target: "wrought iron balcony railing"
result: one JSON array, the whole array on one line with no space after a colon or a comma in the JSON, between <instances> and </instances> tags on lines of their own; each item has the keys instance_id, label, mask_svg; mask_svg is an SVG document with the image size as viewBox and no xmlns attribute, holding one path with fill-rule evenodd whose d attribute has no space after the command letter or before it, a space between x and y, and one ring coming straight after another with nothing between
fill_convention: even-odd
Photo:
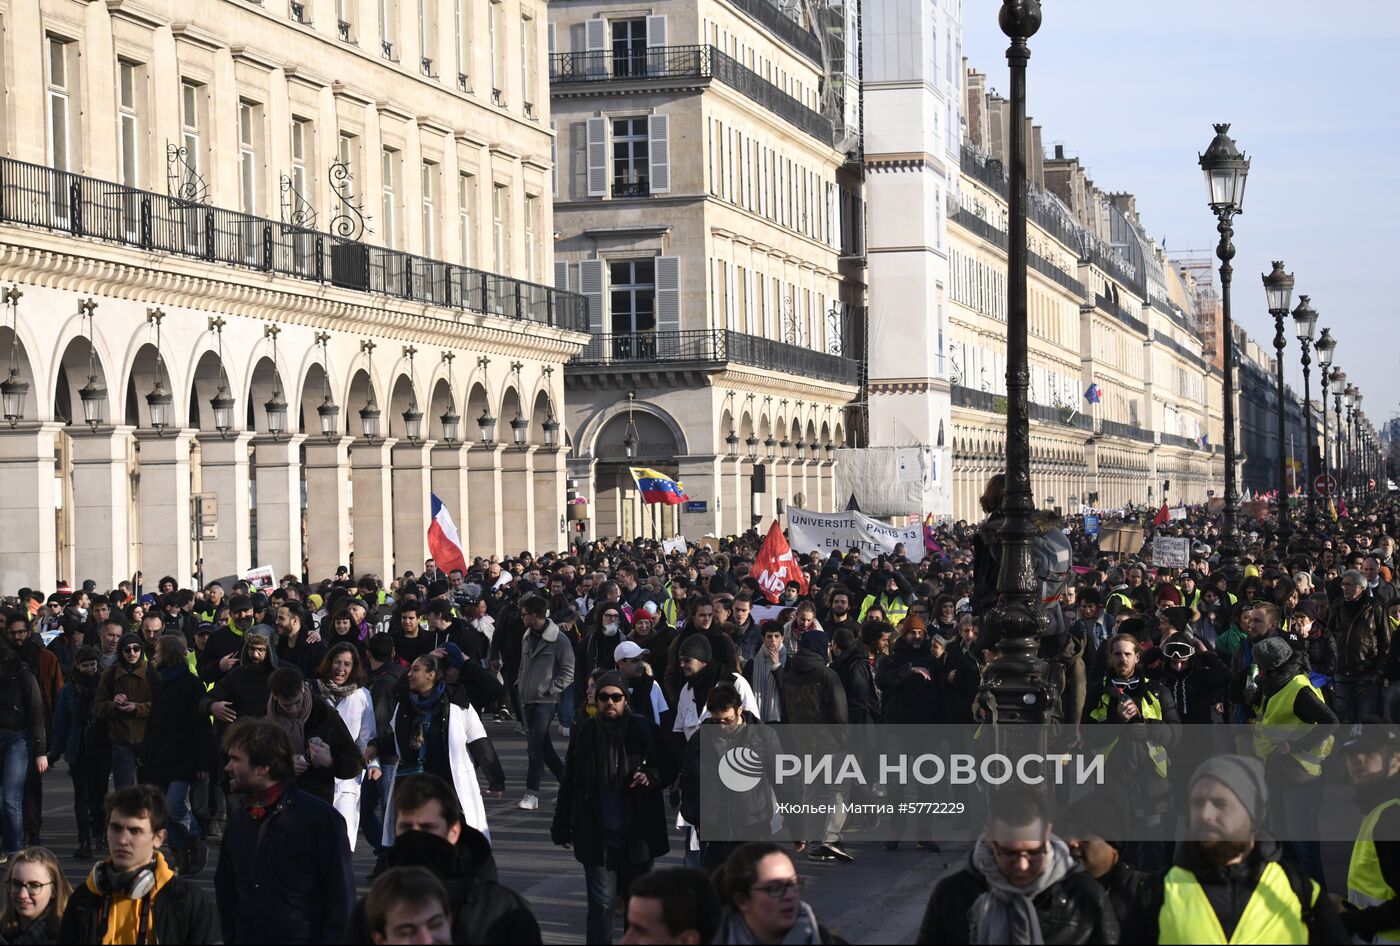
<instances>
[{"instance_id":1,"label":"wrought iron balcony railing","mask_svg":"<svg viewBox=\"0 0 1400 946\"><path fill-rule=\"evenodd\" d=\"M1163 433L1160 435L1162 444L1180 447L1185 449L1198 450L1204 449L1198 441L1188 437L1173 434Z\"/></svg>"},{"instance_id":2,"label":"wrought iron balcony railing","mask_svg":"<svg viewBox=\"0 0 1400 946\"><path fill-rule=\"evenodd\" d=\"M1100 293L1095 295L1095 306L1100 309L1114 316L1120 321L1145 337L1149 334L1148 326L1112 300Z\"/></svg>"},{"instance_id":3,"label":"wrought iron balcony railing","mask_svg":"<svg viewBox=\"0 0 1400 946\"><path fill-rule=\"evenodd\" d=\"M648 47L642 51L619 53L610 49L552 54L550 58L550 78L553 86L627 80L631 81L683 78L716 79L739 92L782 119L829 145L833 142L833 128L829 120L715 47L707 45Z\"/></svg>"},{"instance_id":4,"label":"wrought iron balcony railing","mask_svg":"<svg viewBox=\"0 0 1400 946\"><path fill-rule=\"evenodd\" d=\"M377 292L445 307L531 321L577 332L588 331L587 304L582 295L360 242L341 240L318 231L166 195L149 192L12 159L0 158L0 223L18 224L121 244L146 250L236 266L362 291Z\"/></svg>"},{"instance_id":5,"label":"wrought iron balcony railing","mask_svg":"<svg viewBox=\"0 0 1400 946\"><path fill-rule=\"evenodd\" d=\"M770 339L724 330L692 330L688 331L594 335L585 348L568 363L569 369L606 367L623 368L654 363L695 363L719 365L729 362L774 370L815 379L849 385L857 385L859 365L855 360Z\"/></svg>"},{"instance_id":6,"label":"wrought iron balcony railing","mask_svg":"<svg viewBox=\"0 0 1400 946\"><path fill-rule=\"evenodd\" d=\"M1104 436L1113 436L1148 443L1154 442L1153 432L1132 424L1103 420L1100 426L1100 433Z\"/></svg>"},{"instance_id":7,"label":"wrought iron balcony railing","mask_svg":"<svg viewBox=\"0 0 1400 946\"><path fill-rule=\"evenodd\" d=\"M1007 397L1003 395L953 384L951 388L951 401L956 406L1003 415L1007 414ZM1053 406L1030 402L1028 406L1028 413L1031 419L1044 423L1061 425L1087 431L1092 431L1092 419L1071 407Z\"/></svg>"}]
</instances>

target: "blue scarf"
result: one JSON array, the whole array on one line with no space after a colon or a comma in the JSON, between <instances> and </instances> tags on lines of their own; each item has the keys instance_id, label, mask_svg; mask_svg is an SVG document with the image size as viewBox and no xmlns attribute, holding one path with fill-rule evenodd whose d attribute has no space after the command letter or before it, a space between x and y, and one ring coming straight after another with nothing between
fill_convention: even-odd
<instances>
[{"instance_id":1,"label":"blue scarf","mask_svg":"<svg viewBox=\"0 0 1400 946\"><path fill-rule=\"evenodd\" d=\"M445 681L438 683L428 695L420 696L409 690L408 697L410 704L418 715L415 725L419 728L418 738L417 757L414 762L408 763L401 759L397 771L401 775L420 773L424 771L430 728L445 691Z\"/></svg>"}]
</instances>

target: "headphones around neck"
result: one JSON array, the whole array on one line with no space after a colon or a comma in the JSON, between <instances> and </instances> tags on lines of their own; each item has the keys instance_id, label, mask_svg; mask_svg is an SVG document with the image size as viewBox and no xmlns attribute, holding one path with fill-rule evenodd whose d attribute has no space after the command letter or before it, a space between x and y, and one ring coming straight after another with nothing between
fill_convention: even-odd
<instances>
[{"instance_id":1,"label":"headphones around neck","mask_svg":"<svg viewBox=\"0 0 1400 946\"><path fill-rule=\"evenodd\" d=\"M155 862L154 858L149 864L127 871L117 871L110 860L101 861L94 869L93 876L95 885L102 894L109 896L120 894L134 900L140 900L147 896L154 888L156 883Z\"/></svg>"}]
</instances>

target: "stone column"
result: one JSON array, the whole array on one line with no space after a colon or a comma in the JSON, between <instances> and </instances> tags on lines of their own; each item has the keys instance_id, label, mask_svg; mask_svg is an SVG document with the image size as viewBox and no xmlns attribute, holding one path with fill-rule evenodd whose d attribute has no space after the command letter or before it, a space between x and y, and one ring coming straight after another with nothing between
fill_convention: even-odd
<instances>
[{"instance_id":1,"label":"stone column","mask_svg":"<svg viewBox=\"0 0 1400 946\"><path fill-rule=\"evenodd\" d=\"M387 585L393 574L393 543L391 455L396 440L388 439L372 442L357 438L349 446L353 504L351 514L355 560L353 571L358 575L374 573Z\"/></svg>"},{"instance_id":2,"label":"stone column","mask_svg":"<svg viewBox=\"0 0 1400 946\"><path fill-rule=\"evenodd\" d=\"M256 565L251 560L251 522L249 446L254 434L248 432L232 432L225 438L216 433L203 433L199 435L201 477L202 491L215 493L217 497L217 539L203 542L204 573L207 581L238 574Z\"/></svg>"},{"instance_id":3,"label":"stone column","mask_svg":"<svg viewBox=\"0 0 1400 946\"><path fill-rule=\"evenodd\" d=\"M753 493L753 510L752 515L760 517L756 527L760 535L764 534L774 517L775 499L778 491L775 462L770 460L761 460L754 466L762 466L765 471L764 491Z\"/></svg>"},{"instance_id":4,"label":"stone column","mask_svg":"<svg viewBox=\"0 0 1400 946\"><path fill-rule=\"evenodd\" d=\"M501 482L503 527L502 534L505 553L514 556L525 550L539 553L535 547L534 496L534 457L537 447L530 444L524 448L509 447L504 450L501 458L502 474Z\"/></svg>"},{"instance_id":5,"label":"stone column","mask_svg":"<svg viewBox=\"0 0 1400 946\"><path fill-rule=\"evenodd\" d=\"M140 567L148 587L154 587L159 578L166 575L174 576L183 588L194 575L194 544L191 531L191 450L196 431L192 429L169 432L160 437L155 430L136 431L140 461L139 503Z\"/></svg>"},{"instance_id":6,"label":"stone column","mask_svg":"<svg viewBox=\"0 0 1400 946\"><path fill-rule=\"evenodd\" d=\"M618 476L618 467L611 465L600 466L595 464L592 479L592 534L594 538L611 538L622 535L624 496Z\"/></svg>"},{"instance_id":7,"label":"stone column","mask_svg":"<svg viewBox=\"0 0 1400 946\"><path fill-rule=\"evenodd\" d=\"M834 512L841 508L835 493L835 460L821 460L818 464L818 478L821 484L821 491L823 498L823 504L819 510L826 512Z\"/></svg>"},{"instance_id":8,"label":"stone column","mask_svg":"<svg viewBox=\"0 0 1400 946\"><path fill-rule=\"evenodd\" d=\"M752 493L752 481L754 461L743 457L739 462L736 473L737 483L738 509L736 518L737 524L737 534L741 535L752 527L752 518L755 508L754 497Z\"/></svg>"},{"instance_id":9,"label":"stone column","mask_svg":"<svg viewBox=\"0 0 1400 946\"><path fill-rule=\"evenodd\" d=\"M721 505L717 519L719 535L738 534L741 530L738 525L739 519L740 471L743 463L739 457L725 457L721 463L720 478L720 499Z\"/></svg>"},{"instance_id":10,"label":"stone column","mask_svg":"<svg viewBox=\"0 0 1400 946\"><path fill-rule=\"evenodd\" d=\"M307 505L306 510L306 554L308 561L308 576L313 582L333 576L339 565L348 564L351 541L349 509L351 505L348 451L349 438L338 437L329 442L322 438L308 439L305 444Z\"/></svg>"},{"instance_id":11,"label":"stone column","mask_svg":"<svg viewBox=\"0 0 1400 946\"><path fill-rule=\"evenodd\" d=\"M547 450L542 448L534 457L534 475L533 479L535 540L538 547L532 549L537 555L547 551L558 551L568 546L567 521L564 532L560 530L560 519L565 513L565 455L562 449Z\"/></svg>"},{"instance_id":12,"label":"stone column","mask_svg":"<svg viewBox=\"0 0 1400 946\"><path fill-rule=\"evenodd\" d=\"M27 585L48 591L57 586L57 508L59 496L54 465L57 439L64 426L57 423L42 423L17 429L0 428L0 521L5 523L6 540L0 544L0 588L8 595Z\"/></svg>"},{"instance_id":13,"label":"stone column","mask_svg":"<svg viewBox=\"0 0 1400 946\"><path fill-rule=\"evenodd\" d=\"M459 522L459 530L469 535L473 555L491 556L501 554L504 548L501 461L504 445L494 444L490 446L476 446L470 449L468 455L469 480L472 508L466 518L469 524L464 528Z\"/></svg>"},{"instance_id":14,"label":"stone column","mask_svg":"<svg viewBox=\"0 0 1400 946\"><path fill-rule=\"evenodd\" d=\"M430 442L414 444L401 440L392 449L392 498L393 572L401 575L405 570L420 572L428 555L426 537L431 515L431 483Z\"/></svg>"},{"instance_id":15,"label":"stone column","mask_svg":"<svg viewBox=\"0 0 1400 946\"><path fill-rule=\"evenodd\" d=\"M437 443L432 447L429 455L430 465L429 479L432 492L443 502L452 518L464 547L463 552L468 564L479 551L473 548L469 535L469 521L472 511L469 505L468 476L468 454L470 445L459 442L455 444Z\"/></svg>"},{"instance_id":16,"label":"stone column","mask_svg":"<svg viewBox=\"0 0 1400 946\"><path fill-rule=\"evenodd\" d=\"M304 554L303 543L301 475L301 447L307 438L301 433L274 439L266 434L254 437L255 490L257 529L256 565L270 565L278 579L285 574L301 575ZM333 570L325 575L307 574L312 581L333 575Z\"/></svg>"},{"instance_id":17,"label":"stone column","mask_svg":"<svg viewBox=\"0 0 1400 946\"><path fill-rule=\"evenodd\" d=\"M706 513L686 513L682 506L680 518L681 532L691 542L706 534L724 535L724 531L720 521L720 511L717 507L721 496L723 459L715 455L695 455L676 458L679 466L679 476L691 501L706 502Z\"/></svg>"},{"instance_id":18,"label":"stone column","mask_svg":"<svg viewBox=\"0 0 1400 946\"><path fill-rule=\"evenodd\" d=\"M96 432L76 426L70 427L73 501L71 513L75 574L69 580L76 583L91 577L102 588L114 588L119 581L130 579L134 571L131 551L130 492L128 456L134 428L125 426L99 428Z\"/></svg>"}]
</instances>

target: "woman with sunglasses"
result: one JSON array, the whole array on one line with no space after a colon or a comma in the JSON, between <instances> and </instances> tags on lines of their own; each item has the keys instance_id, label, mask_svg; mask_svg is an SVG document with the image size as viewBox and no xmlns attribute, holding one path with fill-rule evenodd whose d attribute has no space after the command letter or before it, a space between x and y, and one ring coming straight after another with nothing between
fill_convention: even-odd
<instances>
[{"instance_id":1,"label":"woman with sunglasses","mask_svg":"<svg viewBox=\"0 0 1400 946\"><path fill-rule=\"evenodd\" d=\"M813 909L801 896L806 880L797 874L795 864L785 849L771 842L750 842L737 847L714 875L714 882L724 907L715 944L789 943L830 944L846 942L820 923Z\"/></svg>"},{"instance_id":2,"label":"woman with sunglasses","mask_svg":"<svg viewBox=\"0 0 1400 946\"><path fill-rule=\"evenodd\" d=\"M15 944L51 944L57 942L61 918L73 889L65 876L55 855L43 847L31 847L18 852L11 860L7 873L4 908L0 915L0 946Z\"/></svg>"}]
</instances>

